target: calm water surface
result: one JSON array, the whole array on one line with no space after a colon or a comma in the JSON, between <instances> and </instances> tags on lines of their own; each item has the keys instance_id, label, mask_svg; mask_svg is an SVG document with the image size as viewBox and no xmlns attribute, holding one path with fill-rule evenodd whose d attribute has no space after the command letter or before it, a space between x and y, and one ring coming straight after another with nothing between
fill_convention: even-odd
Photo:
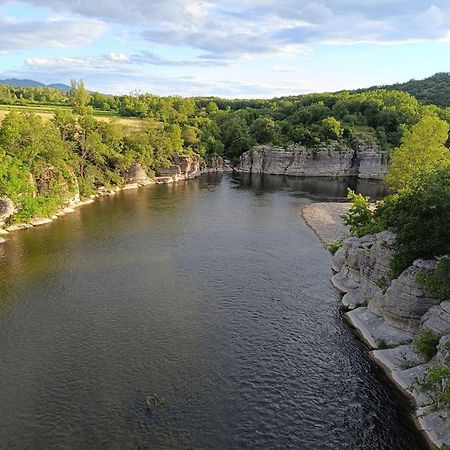
<instances>
[{"instance_id":1,"label":"calm water surface","mask_svg":"<svg viewBox=\"0 0 450 450\"><path fill-rule=\"evenodd\" d=\"M342 181L210 176L188 182L123 192L114 198L102 199L46 226L13 234L0 250L0 448L5 449L373 449L420 449L424 447L401 401L370 362L365 351L339 313L337 295L330 284L330 256L299 216L300 196L328 197L346 195ZM167 402L151 412L146 410L145 395L155 393ZM363 189L375 196L381 188L370 184Z\"/></svg>"}]
</instances>

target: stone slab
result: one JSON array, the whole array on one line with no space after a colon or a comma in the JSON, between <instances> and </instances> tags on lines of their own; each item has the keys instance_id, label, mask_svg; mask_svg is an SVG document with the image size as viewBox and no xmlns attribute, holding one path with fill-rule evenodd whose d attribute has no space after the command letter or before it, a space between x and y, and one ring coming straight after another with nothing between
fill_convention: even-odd
<instances>
[{"instance_id":1,"label":"stone slab","mask_svg":"<svg viewBox=\"0 0 450 450\"><path fill-rule=\"evenodd\" d=\"M389 346L396 346L410 342L413 338L413 334L393 327L389 325L380 317L372 313L365 307L361 307L344 314L352 325L353 325L367 345L373 349L379 348L380 344L383 343Z\"/></svg>"}]
</instances>

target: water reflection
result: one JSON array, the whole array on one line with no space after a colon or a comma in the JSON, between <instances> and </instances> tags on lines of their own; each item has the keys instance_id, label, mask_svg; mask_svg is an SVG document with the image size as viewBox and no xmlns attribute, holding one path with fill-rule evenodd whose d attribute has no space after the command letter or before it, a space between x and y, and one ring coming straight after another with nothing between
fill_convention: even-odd
<instances>
[{"instance_id":1,"label":"water reflection","mask_svg":"<svg viewBox=\"0 0 450 450\"><path fill-rule=\"evenodd\" d=\"M380 181L360 179L356 177L337 178L319 177L297 177L278 175L252 174L233 174L233 178L239 187L257 192L271 192L283 190L288 191L297 196L306 197L318 200L341 200L346 198L348 188L374 199L380 198L386 195L387 191L384 183Z\"/></svg>"}]
</instances>

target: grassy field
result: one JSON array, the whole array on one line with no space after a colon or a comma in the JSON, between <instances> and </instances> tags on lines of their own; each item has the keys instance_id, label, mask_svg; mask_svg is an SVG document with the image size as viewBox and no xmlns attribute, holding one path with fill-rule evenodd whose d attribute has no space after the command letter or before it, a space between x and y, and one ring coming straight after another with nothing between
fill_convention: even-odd
<instances>
[{"instance_id":1,"label":"grassy field","mask_svg":"<svg viewBox=\"0 0 450 450\"><path fill-rule=\"evenodd\" d=\"M31 106L9 105L0 105L0 123L6 115L11 111L28 112L35 114L41 117L45 120L50 120L53 118L55 110L71 110L71 106L63 106L41 105ZM102 111L94 111L94 116L99 120L106 121L110 121L114 120L125 127L130 128L138 128L140 125L140 119L120 117L116 112Z\"/></svg>"}]
</instances>

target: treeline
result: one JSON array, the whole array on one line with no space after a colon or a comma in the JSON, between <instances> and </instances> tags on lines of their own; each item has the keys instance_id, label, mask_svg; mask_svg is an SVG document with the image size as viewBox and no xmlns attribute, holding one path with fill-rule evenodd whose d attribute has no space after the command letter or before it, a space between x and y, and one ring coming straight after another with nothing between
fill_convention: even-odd
<instances>
[{"instance_id":1,"label":"treeline","mask_svg":"<svg viewBox=\"0 0 450 450\"><path fill-rule=\"evenodd\" d=\"M69 95L57 89L45 87L14 87L0 84L0 104L11 105L37 105L41 104L46 105L54 105L58 106L65 105L69 105Z\"/></svg>"},{"instance_id":2,"label":"treeline","mask_svg":"<svg viewBox=\"0 0 450 450\"><path fill-rule=\"evenodd\" d=\"M450 73L442 72L422 80L417 80L413 79L404 83L396 83L392 85L382 86L377 86L369 89L374 90L378 89L397 90L407 92L416 97L421 102L425 104L434 104L443 107L450 107Z\"/></svg>"},{"instance_id":3,"label":"treeline","mask_svg":"<svg viewBox=\"0 0 450 450\"><path fill-rule=\"evenodd\" d=\"M204 98L160 97L149 94L138 94L115 96L87 92L89 99L86 105L93 110L109 111L119 116L143 119L150 118L166 124L181 125L184 139L200 154L222 154L231 159L236 159L254 145L270 143L285 147L292 143L299 143L309 147L317 147L330 140L342 141L351 146L359 140L377 143L381 151L387 154L401 143L404 128L412 127L425 113L432 112L450 123L450 109L433 105L423 106L413 95L395 90L382 89L373 91L312 94L279 98L268 100L255 99L245 100L231 100L216 98ZM80 83L72 81L72 92L65 94L59 92L55 102L74 106L74 96ZM38 102L38 94L46 88L7 88L11 91L27 91ZM51 102L52 89L48 89L49 93L42 102Z\"/></svg>"},{"instance_id":4,"label":"treeline","mask_svg":"<svg viewBox=\"0 0 450 450\"><path fill-rule=\"evenodd\" d=\"M134 117L150 117L163 122L191 120L195 117L203 117L210 120L215 131L215 137L223 144L224 154L231 159L237 158L255 144L271 143L285 147L292 143L298 143L311 147L316 147L330 140L344 141L351 144L359 139L377 143L382 151L388 152L400 144L404 127L409 127L416 123L425 113L433 112L443 119L450 122L450 110L431 105L424 107L411 94L395 91L379 90L355 94L348 92L333 94L314 94L270 100L231 100L212 98L185 99L173 97L164 98L148 95L128 96L122 97L119 112L123 115Z\"/></svg>"}]
</instances>

